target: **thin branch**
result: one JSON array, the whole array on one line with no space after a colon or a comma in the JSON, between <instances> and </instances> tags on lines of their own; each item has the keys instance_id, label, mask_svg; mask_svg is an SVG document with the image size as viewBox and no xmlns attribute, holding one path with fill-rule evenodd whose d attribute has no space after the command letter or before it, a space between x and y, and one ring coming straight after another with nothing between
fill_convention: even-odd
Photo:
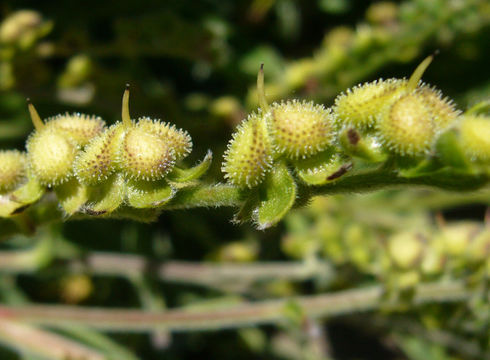
<instances>
[{"instance_id":1,"label":"thin branch","mask_svg":"<svg viewBox=\"0 0 490 360\"><path fill-rule=\"evenodd\" d=\"M326 263L320 261L300 262L262 262L250 264L215 263L198 263L182 261L153 262L141 256L135 255L98 252L91 252L78 259L69 260L58 264L63 265L63 271L85 271L93 275L108 276L118 276L130 278L139 277L143 275L153 276L163 281L206 285L230 283L246 283L267 280L285 280L298 281L310 279L319 276L328 276L332 271ZM38 254L43 250L37 247L31 250L17 251L0 251L0 272L17 273L34 273L46 265L46 258Z\"/></svg>"},{"instance_id":2,"label":"thin branch","mask_svg":"<svg viewBox=\"0 0 490 360\"><path fill-rule=\"evenodd\" d=\"M9 320L4 318L0 318L0 341L4 342L10 346L20 351L42 356L54 360L78 359L91 360L105 360L106 356L103 354L62 336L24 324Z\"/></svg>"},{"instance_id":3,"label":"thin branch","mask_svg":"<svg viewBox=\"0 0 490 360\"><path fill-rule=\"evenodd\" d=\"M365 288L341 291L329 294L306 296L241 304L222 308L218 310L178 309L161 312L154 312L124 309L90 308L52 305L24 306L0 306L0 318L8 319L49 326L73 324L82 324L109 331L152 331L156 329L166 329L170 331L185 331L208 330L227 328L236 328L253 324L272 324L279 323L287 319L286 306L293 301L302 308L305 316L314 318L330 317L377 309L382 305L383 289L380 285ZM450 283L429 283L418 285L413 300L414 305L433 302L447 302L462 301L468 299L471 295L461 281ZM394 303L393 308L398 304Z\"/></svg>"}]
</instances>

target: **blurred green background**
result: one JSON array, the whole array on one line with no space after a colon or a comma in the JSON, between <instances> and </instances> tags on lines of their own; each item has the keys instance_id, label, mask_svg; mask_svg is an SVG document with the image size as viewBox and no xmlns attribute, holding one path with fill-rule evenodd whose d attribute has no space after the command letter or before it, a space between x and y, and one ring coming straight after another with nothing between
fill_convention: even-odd
<instances>
[{"instance_id":1,"label":"blurred green background","mask_svg":"<svg viewBox=\"0 0 490 360\"><path fill-rule=\"evenodd\" d=\"M220 168L221 158L234 127L257 106L254 85L260 63L265 63L266 89L269 101L291 98L313 99L330 107L336 95L357 83L383 78L408 76L422 59L438 49L440 53L424 76L424 81L436 85L462 109L490 97L490 2L482 0L416 0L389 2L356 0L170 1L0 1L2 20L0 27L0 149L22 148L32 128L24 100L29 96L43 118L67 111L97 114L109 123L120 119L121 98L125 83L131 83L131 115L161 118L189 131L195 146L187 162L192 165L211 148L215 159L208 178L221 179ZM449 220L482 220L486 201L451 197L436 193L399 193L393 191L359 198L346 196L316 201L312 207L293 212L283 224L260 233L251 226L230 224L234 209L198 209L163 213L155 223L143 224L112 220L74 221L48 227L32 238L14 237L1 245L5 250L37 243L42 236L54 237L85 251L126 252L161 261L173 260L231 262L285 261L318 258L327 263L334 275L324 273L302 282L270 281L237 290L232 287L207 287L158 281L150 276L137 285L126 280L67 273L52 265L30 274L0 274L0 298L5 302L25 301L106 306L142 307L145 291L160 306L173 307L217 300L260 299L362 286L389 277L381 264L374 270L380 246L369 247L367 239L384 237L401 230L433 226L433 214L440 209ZM485 354L485 337L454 329L450 331L475 345L467 352L427 339L424 330L449 327L440 312L457 313L457 305L409 312L393 319L385 315L335 320L319 326L328 350L317 358L354 359L476 359ZM119 334L113 337L143 359L288 359L307 358L308 340L294 329L268 326L235 331L185 333L157 336ZM0 359L21 359L20 355L6 349L0 351ZM346 238L354 239L356 230L362 239L341 250Z\"/></svg>"}]
</instances>

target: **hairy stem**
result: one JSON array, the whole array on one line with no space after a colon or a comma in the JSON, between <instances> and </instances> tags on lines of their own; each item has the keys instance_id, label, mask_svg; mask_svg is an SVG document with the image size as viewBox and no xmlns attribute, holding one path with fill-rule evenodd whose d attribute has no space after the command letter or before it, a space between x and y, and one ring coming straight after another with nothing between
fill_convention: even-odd
<instances>
[{"instance_id":1,"label":"hairy stem","mask_svg":"<svg viewBox=\"0 0 490 360\"><path fill-rule=\"evenodd\" d=\"M315 187L300 187L299 197L304 204L311 196L320 195L329 195L349 193L365 193L377 190L398 187L413 187L418 186L448 190L456 192L473 191L481 189L487 189L490 179L490 174L483 173L479 174L470 174L450 169L444 169L433 174L411 178L402 177L395 171L383 168L367 171L360 171L345 175L336 181ZM199 207L238 207L245 202L249 193L229 184L218 183L214 184L200 184L190 187L180 189L172 200L163 206L162 210L168 210L187 209ZM38 226L67 219L59 209L56 197L48 195L40 203L35 205L18 215L8 219L0 219L0 240L16 233L32 233ZM68 219L93 218L98 217L82 214L78 214Z\"/></svg>"},{"instance_id":2,"label":"hairy stem","mask_svg":"<svg viewBox=\"0 0 490 360\"><path fill-rule=\"evenodd\" d=\"M217 183L218 184L204 185L181 189L176 195L164 208L169 210L176 209L183 209L199 207L211 207L234 206L240 205L245 199L243 192L233 185Z\"/></svg>"}]
</instances>

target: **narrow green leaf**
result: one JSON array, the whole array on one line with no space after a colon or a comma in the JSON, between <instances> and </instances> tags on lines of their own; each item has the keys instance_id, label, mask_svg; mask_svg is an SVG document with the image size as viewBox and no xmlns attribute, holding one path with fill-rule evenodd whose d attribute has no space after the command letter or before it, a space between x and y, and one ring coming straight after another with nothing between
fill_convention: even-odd
<instances>
[{"instance_id":1,"label":"narrow green leaf","mask_svg":"<svg viewBox=\"0 0 490 360\"><path fill-rule=\"evenodd\" d=\"M23 185L14 191L11 195L11 200L24 204L31 204L39 200L45 192L46 190L34 177L30 177L27 183Z\"/></svg>"},{"instance_id":2,"label":"narrow green leaf","mask_svg":"<svg viewBox=\"0 0 490 360\"><path fill-rule=\"evenodd\" d=\"M260 186L260 204L254 211L253 217L257 225L258 229L262 230L270 227L278 223L285 215L293 205L296 197L296 193L297 189L296 184L285 163L280 162L275 165L273 170L269 173L265 180Z\"/></svg>"},{"instance_id":3,"label":"narrow green leaf","mask_svg":"<svg viewBox=\"0 0 490 360\"><path fill-rule=\"evenodd\" d=\"M206 173L210 166L212 161L212 153L209 149L207 153L201 162L197 165L191 168L187 169L183 169L176 167L174 169L167 177L170 181L181 183L188 182L199 178Z\"/></svg>"},{"instance_id":4,"label":"narrow green leaf","mask_svg":"<svg viewBox=\"0 0 490 360\"><path fill-rule=\"evenodd\" d=\"M55 188L55 192L57 196L61 206L64 211L68 216L72 215L80 210L83 205L87 202L89 196L89 192L87 186L80 184L76 178L72 178L67 182Z\"/></svg>"},{"instance_id":5,"label":"narrow green leaf","mask_svg":"<svg viewBox=\"0 0 490 360\"><path fill-rule=\"evenodd\" d=\"M135 208L153 208L164 204L170 200L175 195L175 191L165 180L153 181L142 181L130 180L127 185L127 199L129 205Z\"/></svg>"},{"instance_id":6,"label":"narrow green leaf","mask_svg":"<svg viewBox=\"0 0 490 360\"><path fill-rule=\"evenodd\" d=\"M26 183L11 193L0 195L0 217L7 218L21 212L30 206L29 205L39 200L45 192L45 188L39 184L39 182L34 178L30 178L27 183Z\"/></svg>"},{"instance_id":7,"label":"narrow green leaf","mask_svg":"<svg viewBox=\"0 0 490 360\"><path fill-rule=\"evenodd\" d=\"M89 187L90 192L88 205L84 209L86 213L93 215L101 215L112 212L118 208L123 203L125 196L125 182L122 174L116 174L111 176L108 180L96 186Z\"/></svg>"}]
</instances>

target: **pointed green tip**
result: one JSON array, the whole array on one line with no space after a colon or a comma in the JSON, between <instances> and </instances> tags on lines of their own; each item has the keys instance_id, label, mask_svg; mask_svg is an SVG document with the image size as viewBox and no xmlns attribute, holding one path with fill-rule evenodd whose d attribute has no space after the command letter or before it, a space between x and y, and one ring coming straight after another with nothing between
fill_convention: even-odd
<instances>
[{"instance_id":1,"label":"pointed green tip","mask_svg":"<svg viewBox=\"0 0 490 360\"><path fill-rule=\"evenodd\" d=\"M40 130L45 126L37 111L34 106L31 102L29 98L26 99L28 106L28 108L32 122L36 130Z\"/></svg>"},{"instance_id":2,"label":"pointed green tip","mask_svg":"<svg viewBox=\"0 0 490 360\"><path fill-rule=\"evenodd\" d=\"M129 111L129 101L130 89L129 91L130 85L126 83L126 87L123 95L122 104L122 121L125 127L127 127L131 126L131 119Z\"/></svg>"},{"instance_id":3,"label":"pointed green tip","mask_svg":"<svg viewBox=\"0 0 490 360\"><path fill-rule=\"evenodd\" d=\"M269 108L265 94L264 75L264 64L262 63L259 70L257 80L257 89L259 104L263 111L267 111Z\"/></svg>"},{"instance_id":4,"label":"pointed green tip","mask_svg":"<svg viewBox=\"0 0 490 360\"><path fill-rule=\"evenodd\" d=\"M422 76L432 61L434 57L435 54L432 54L424 59L418 66L413 73L410 78L408 84L408 89L411 90L415 90Z\"/></svg>"}]
</instances>

